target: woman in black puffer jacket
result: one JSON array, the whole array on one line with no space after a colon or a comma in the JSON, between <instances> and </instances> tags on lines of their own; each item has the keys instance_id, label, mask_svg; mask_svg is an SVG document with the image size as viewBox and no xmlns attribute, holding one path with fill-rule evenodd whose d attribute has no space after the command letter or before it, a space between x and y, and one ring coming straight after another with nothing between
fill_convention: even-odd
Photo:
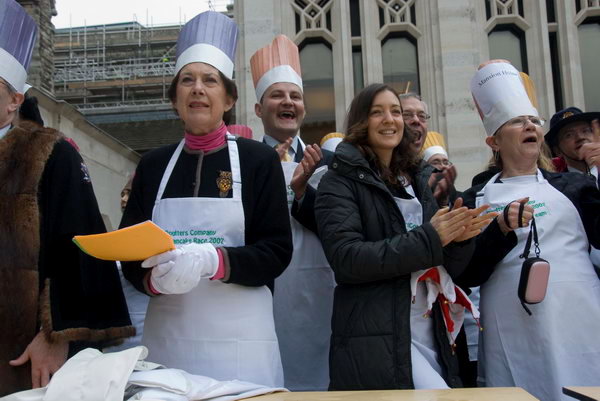
<instances>
[{"instance_id":1,"label":"woman in black puffer jacket","mask_svg":"<svg viewBox=\"0 0 600 401\"><path fill-rule=\"evenodd\" d=\"M338 283L335 292L330 355L330 390L439 388L459 387L458 367L449 342L440 307L436 301L429 312L424 299L425 283L418 292L416 304L411 304L411 273L443 264L452 277L461 273L471 257L473 247L470 238L477 234L485 221L473 218L474 212L463 207L439 210L427 182L431 172L424 162L419 162L407 147L411 140L405 132L401 107L397 94L391 87L381 84L372 84L356 96L349 110L345 140L337 148L330 170L321 181L316 199L315 212L324 249ZM423 318L428 311L432 319Z\"/></svg>"}]
</instances>

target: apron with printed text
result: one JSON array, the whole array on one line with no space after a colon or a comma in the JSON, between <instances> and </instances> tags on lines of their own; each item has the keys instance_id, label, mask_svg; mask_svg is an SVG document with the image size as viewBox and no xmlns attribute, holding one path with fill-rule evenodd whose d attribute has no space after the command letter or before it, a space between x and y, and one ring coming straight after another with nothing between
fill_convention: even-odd
<instances>
[{"instance_id":1,"label":"apron with printed text","mask_svg":"<svg viewBox=\"0 0 600 401\"><path fill-rule=\"evenodd\" d=\"M223 283L219 280L202 279L198 286L188 293L179 295L161 295L150 299L143 336L143 344L149 348L149 360L174 368L182 369L193 374L208 376L220 380L240 380L275 387L283 386L283 374L278 343L274 327L271 291L266 286L252 287ZM232 198L191 197L161 199L185 141L180 143L170 160L160 184L153 212L153 221L173 236L178 246L188 243L210 243L217 247L237 247L245 245L245 220L242 199L242 187L237 143L233 137L228 135L228 147L232 176Z\"/></svg>"},{"instance_id":2,"label":"apron with printed text","mask_svg":"<svg viewBox=\"0 0 600 401\"><path fill-rule=\"evenodd\" d=\"M415 389L445 389L449 388L442 377L442 369L440 365L435 344L433 320L429 317L424 317L427 310L427 292L425 282L418 282L414 301L411 305L410 317L411 337L411 353L412 375ZM407 199L393 197L405 221L406 230L410 231L423 224L423 212L422 207L411 185L404 187L413 198Z\"/></svg>"},{"instance_id":3,"label":"apron with printed text","mask_svg":"<svg viewBox=\"0 0 600 401\"><path fill-rule=\"evenodd\" d=\"M311 390L316 391L326 391L329 384L329 346L331 334L331 322L335 281L334 276L325 256L320 240L314 233L303 226L294 218L290 218L292 231L294 249L291 262L281 276L276 279L274 297L274 316L280 347L285 376L285 387L293 391ZM288 196L288 205L290 209L295 195L290 186L293 173L299 163L293 162L282 162ZM317 169L308 183L316 188L319 180L328 168L324 166Z\"/></svg>"},{"instance_id":4,"label":"apron with printed text","mask_svg":"<svg viewBox=\"0 0 600 401\"><path fill-rule=\"evenodd\" d=\"M587 238L579 213L571 201L547 182L539 170L529 181L507 179L505 183L496 183L500 174L495 175L478 194L476 205L490 204L490 210L501 212L509 202L529 196L529 204L534 208L542 259L549 260L550 274L546 297L541 303L528 306L533 314L529 316L520 303L517 293L523 259L520 259L530 227L515 229L518 243L496 267L489 280L480 287L481 331L479 361L487 387L522 387L543 401L568 400L561 390L563 386L599 385L600 376L600 343L598 335L600 324L600 283L590 261Z\"/></svg>"}]
</instances>

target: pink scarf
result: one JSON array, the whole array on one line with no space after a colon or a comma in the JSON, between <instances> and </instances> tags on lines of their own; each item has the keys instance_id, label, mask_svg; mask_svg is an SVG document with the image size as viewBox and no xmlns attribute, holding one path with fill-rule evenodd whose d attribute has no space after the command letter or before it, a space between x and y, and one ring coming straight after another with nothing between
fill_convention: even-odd
<instances>
[{"instance_id":1,"label":"pink scarf","mask_svg":"<svg viewBox=\"0 0 600 401\"><path fill-rule=\"evenodd\" d=\"M224 145L226 140L227 126L222 122L220 126L215 130L204 135L196 135L185 132L185 143L188 148L194 150L201 150L205 152L211 151Z\"/></svg>"}]
</instances>

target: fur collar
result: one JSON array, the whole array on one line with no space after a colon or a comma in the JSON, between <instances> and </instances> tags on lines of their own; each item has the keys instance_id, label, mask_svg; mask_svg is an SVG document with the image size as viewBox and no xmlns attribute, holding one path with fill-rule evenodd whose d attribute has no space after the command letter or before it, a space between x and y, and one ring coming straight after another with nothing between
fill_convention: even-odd
<instances>
[{"instance_id":1,"label":"fur collar","mask_svg":"<svg viewBox=\"0 0 600 401\"><path fill-rule=\"evenodd\" d=\"M8 361L17 357L22 353L39 330L39 290L40 286L38 274L39 231L38 186L46 163L56 142L62 136L56 131L25 123L22 127L13 128L4 138L0 139L0 293L4 295L0 302L0 343L0 396L12 391L31 387L29 365L16 369L8 365Z\"/></svg>"}]
</instances>

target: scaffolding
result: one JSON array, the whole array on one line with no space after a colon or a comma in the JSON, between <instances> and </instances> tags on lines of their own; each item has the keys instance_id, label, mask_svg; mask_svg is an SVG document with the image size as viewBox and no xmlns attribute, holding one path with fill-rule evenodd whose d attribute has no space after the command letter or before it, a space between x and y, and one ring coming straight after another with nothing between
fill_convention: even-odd
<instances>
[{"instance_id":1,"label":"scaffolding","mask_svg":"<svg viewBox=\"0 0 600 401\"><path fill-rule=\"evenodd\" d=\"M83 111L98 109L112 110L118 108L124 113L131 107L171 107L166 93L175 72L176 43L179 32L185 21L181 21L177 24L167 24L155 25L151 22L144 25L135 20L123 23L66 28L55 30L55 42L54 83L57 97L73 104ZM209 9L226 12L232 18L233 0L208 0ZM147 20L153 20L147 16Z\"/></svg>"}]
</instances>

